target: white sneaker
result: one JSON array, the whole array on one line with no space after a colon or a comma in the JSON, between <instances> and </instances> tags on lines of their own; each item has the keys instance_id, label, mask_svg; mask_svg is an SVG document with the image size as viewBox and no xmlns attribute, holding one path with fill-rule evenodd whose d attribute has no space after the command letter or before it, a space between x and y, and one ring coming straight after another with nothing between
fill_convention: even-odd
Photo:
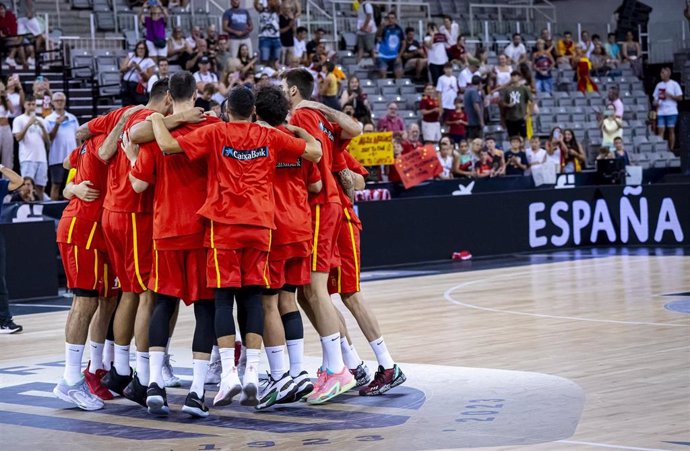
<instances>
[{"instance_id":1,"label":"white sneaker","mask_svg":"<svg viewBox=\"0 0 690 451\"><path fill-rule=\"evenodd\" d=\"M32 57L28 57L30 58L27 58L26 62L29 68L35 68L35 59Z\"/></svg>"},{"instance_id":2,"label":"white sneaker","mask_svg":"<svg viewBox=\"0 0 690 451\"><path fill-rule=\"evenodd\" d=\"M279 380L274 380L269 372L268 377L268 384L262 391L259 403L256 407L257 410L265 409L275 404L281 404L295 402L296 400L295 395L297 391L297 387L295 384L288 371L283 374Z\"/></svg>"},{"instance_id":3,"label":"white sneaker","mask_svg":"<svg viewBox=\"0 0 690 451\"><path fill-rule=\"evenodd\" d=\"M237 368L233 367L226 373L222 374L220 382L220 387L219 391L214 399L214 406L222 406L230 404L234 396L235 396L242 391L242 386L237 372Z\"/></svg>"},{"instance_id":4,"label":"white sneaker","mask_svg":"<svg viewBox=\"0 0 690 451\"><path fill-rule=\"evenodd\" d=\"M181 386L181 381L178 377L174 375L172 367L170 363L170 355L166 353L164 360L164 364L162 370L163 378L165 387L177 387Z\"/></svg>"},{"instance_id":5,"label":"white sneaker","mask_svg":"<svg viewBox=\"0 0 690 451\"><path fill-rule=\"evenodd\" d=\"M205 381L205 384L212 384L217 385L221 382L222 366L220 359L210 363L208 372L207 373Z\"/></svg>"},{"instance_id":6,"label":"white sneaker","mask_svg":"<svg viewBox=\"0 0 690 451\"><path fill-rule=\"evenodd\" d=\"M102 409L104 408L104 402L95 395L91 393L84 378L80 378L82 379L74 385L69 386L63 378L53 390L55 396L64 401L75 405L83 410L90 411Z\"/></svg>"},{"instance_id":7,"label":"white sneaker","mask_svg":"<svg viewBox=\"0 0 690 451\"><path fill-rule=\"evenodd\" d=\"M6 64L11 67L16 67L17 65L17 64L14 58L7 57L5 61Z\"/></svg>"},{"instance_id":8,"label":"white sneaker","mask_svg":"<svg viewBox=\"0 0 690 451\"><path fill-rule=\"evenodd\" d=\"M240 398L240 404L244 406L258 406L258 390L259 384L257 367L249 366L245 369L242 386L242 394Z\"/></svg>"}]
</instances>

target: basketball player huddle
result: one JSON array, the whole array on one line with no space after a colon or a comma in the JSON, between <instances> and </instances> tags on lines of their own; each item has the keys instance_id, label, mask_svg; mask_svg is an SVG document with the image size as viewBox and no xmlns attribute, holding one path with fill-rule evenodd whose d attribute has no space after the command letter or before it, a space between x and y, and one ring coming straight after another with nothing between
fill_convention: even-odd
<instances>
[{"instance_id":1,"label":"basketball player huddle","mask_svg":"<svg viewBox=\"0 0 690 451\"><path fill-rule=\"evenodd\" d=\"M205 383L219 384L212 406L230 405L239 394L239 404L261 409L302 400L319 405L354 388L363 396L380 395L404 382L405 377L388 352L376 319L360 293L360 233L362 226L353 208L353 190L364 188L365 169L346 151L350 140L361 133L361 125L346 115L309 99L315 81L306 69L294 69L283 73L281 88L265 87L256 93L242 86L233 89L221 106L220 119L193 107L197 92L193 74L184 71L154 83L147 106L123 107L86 123L78 132L84 143L64 161L74 176L63 192L70 201L58 225L58 243L73 300L66 326L64 377L53 390L56 396L85 410L98 410L116 393L143 406L153 415L169 415L166 388L181 384L170 369L168 349L180 302L193 307L196 321L192 345L194 379L181 410L194 417L206 417ZM338 292L372 347L379 364L373 377L351 344L344 320L329 296ZM314 382L303 364L303 325L298 303L320 336L323 358ZM267 379L259 383L260 351L263 344L270 368ZM82 373L82 355L90 335L90 360ZM135 337L136 371L130 367L130 341Z\"/></svg>"}]
</instances>

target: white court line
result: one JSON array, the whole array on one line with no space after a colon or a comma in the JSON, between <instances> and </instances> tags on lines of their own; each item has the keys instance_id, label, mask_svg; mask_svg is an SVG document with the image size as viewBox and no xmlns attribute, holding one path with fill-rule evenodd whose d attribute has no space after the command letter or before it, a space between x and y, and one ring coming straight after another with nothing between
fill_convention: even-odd
<instances>
[{"instance_id":1,"label":"white court line","mask_svg":"<svg viewBox=\"0 0 690 451\"><path fill-rule=\"evenodd\" d=\"M457 290L474 284L483 283L489 280L502 279L500 278L528 275L532 274L532 271L526 271L521 273L517 273L503 274L462 283L448 289L444 293L444 298L449 302L453 304L469 308L497 313L502 313L543 318L558 319L592 322L615 324L634 325L644 325L664 327L690 327L690 325L684 324L675 324L647 322L627 321L599 319L552 315L532 313L483 307L472 304L461 302L453 298L452 293ZM541 270L542 273L547 272L569 271L573 268L553 268ZM610 262L610 264L602 264L598 266L610 266L617 265L617 262Z\"/></svg>"},{"instance_id":2,"label":"white court line","mask_svg":"<svg viewBox=\"0 0 690 451\"><path fill-rule=\"evenodd\" d=\"M561 440L556 443L574 444L577 445L585 445L589 446L607 448L614 449L618 449L638 451L668 451L668 450L653 448L647 448L626 446L605 444L601 443L587 442L577 441Z\"/></svg>"}]
</instances>

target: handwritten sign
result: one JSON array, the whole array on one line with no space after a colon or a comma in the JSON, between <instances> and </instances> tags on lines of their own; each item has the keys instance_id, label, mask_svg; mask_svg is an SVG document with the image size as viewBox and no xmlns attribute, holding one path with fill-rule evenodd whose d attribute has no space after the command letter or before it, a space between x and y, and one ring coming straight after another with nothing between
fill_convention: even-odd
<instances>
[{"instance_id":1,"label":"handwritten sign","mask_svg":"<svg viewBox=\"0 0 690 451\"><path fill-rule=\"evenodd\" d=\"M392 132L380 132L376 133L365 133L353 139L349 145L349 151L362 165L366 166L389 165L394 164L394 157L392 139Z\"/></svg>"},{"instance_id":2,"label":"handwritten sign","mask_svg":"<svg viewBox=\"0 0 690 451\"><path fill-rule=\"evenodd\" d=\"M405 188L408 189L417 185L440 174L443 170L439 161L436 150L435 150L432 145L419 148L401 155L395 159L395 166L400 176Z\"/></svg>"}]
</instances>

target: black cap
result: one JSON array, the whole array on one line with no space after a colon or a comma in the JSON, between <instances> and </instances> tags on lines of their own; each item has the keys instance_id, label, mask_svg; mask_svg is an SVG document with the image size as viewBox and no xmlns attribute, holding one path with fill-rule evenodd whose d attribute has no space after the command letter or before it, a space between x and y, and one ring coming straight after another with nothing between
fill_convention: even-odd
<instances>
[{"instance_id":1,"label":"black cap","mask_svg":"<svg viewBox=\"0 0 690 451\"><path fill-rule=\"evenodd\" d=\"M475 75L472 77L471 84L474 85L479 85L481 82L481 77L477 75Z\"/></svg>"},{"instance_id":2,"label":"black cap","mask_svg":"<svg viewBox=\"0 0 690 451\"><path fill-rule=\"evenodd\" d=\"M209 60L208 56L202 56L199 61L199 64L209 64L210 62L210 58Z\"/></svg>"}]
</instances>

